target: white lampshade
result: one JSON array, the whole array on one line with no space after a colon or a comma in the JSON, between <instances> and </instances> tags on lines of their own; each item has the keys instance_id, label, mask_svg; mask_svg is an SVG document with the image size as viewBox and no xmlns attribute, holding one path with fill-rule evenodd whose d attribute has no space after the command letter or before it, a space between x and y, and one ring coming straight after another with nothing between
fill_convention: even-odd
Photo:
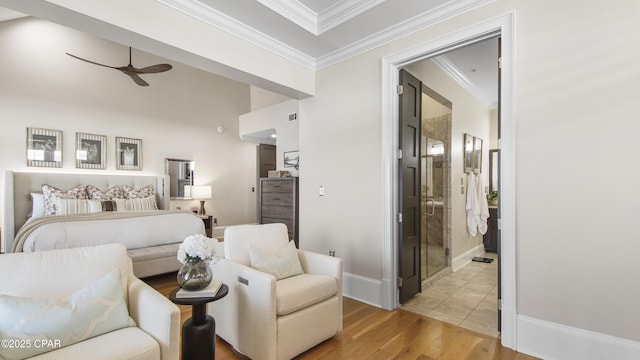
<instances>
[{"instance_id":1,"label":"white lampshade","mask_svg":"<svg viewBox=\"0 0 640 360\"><path fill-rule=\"evenodd\" d=\"M201 185L199 186L191 186L191 197L194 199L210 199L212 195L212 187L210 186L205 186Z\"/></svg>"}]
</instances>

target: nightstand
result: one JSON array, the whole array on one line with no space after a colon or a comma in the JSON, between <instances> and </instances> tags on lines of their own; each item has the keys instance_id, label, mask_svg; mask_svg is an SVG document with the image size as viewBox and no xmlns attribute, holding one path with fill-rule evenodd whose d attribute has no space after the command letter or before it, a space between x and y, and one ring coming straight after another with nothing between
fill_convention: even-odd
<instances>
[{"instance_id":1,"label":"nightstand","mask_svg":"<svg viewBox=\"0 0 640 360\"><path fill-rule=\"evenodd\" d=\"M202 216L198 215L203 221L205 228L205 232L207 236L208 237L212 237L212 216L206 215Z\"/></svg>"}]
</instances>

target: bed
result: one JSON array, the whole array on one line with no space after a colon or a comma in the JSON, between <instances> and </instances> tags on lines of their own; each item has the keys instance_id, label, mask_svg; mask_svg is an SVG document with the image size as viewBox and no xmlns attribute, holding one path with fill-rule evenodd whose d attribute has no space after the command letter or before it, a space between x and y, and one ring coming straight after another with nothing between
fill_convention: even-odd
<instances>
[{"instance_id":1,"label":"bed","mask_svg":"<svg viewBox=\"0 0 640 360\"><path fill-rule=\"evenodd\" d=\"M5 190L3 236L4 252L28 252L97 245L115 242L124 244L132 260L135 276L146 277L178 270L181 264L176 259L177 248L187 235L204 233L204 222L190 211L169 211L168 176L142 176L85 174L38 173L5 171ZM83 185L91 185L92 189L99 189L100 194L107 189L122 188L132 191L133 199L101 200L59 200L51 216L29 216L36 211L34 206L39 200L32 201L32 194L43 193L43 184L65 191ZM155 203L157 210L149 208L149 203ZM136 199L136 194L143 194ZM138 211L121 211L125 209ZM46 211L50 210L47 204Z\"/></svg>"}]
</instances>

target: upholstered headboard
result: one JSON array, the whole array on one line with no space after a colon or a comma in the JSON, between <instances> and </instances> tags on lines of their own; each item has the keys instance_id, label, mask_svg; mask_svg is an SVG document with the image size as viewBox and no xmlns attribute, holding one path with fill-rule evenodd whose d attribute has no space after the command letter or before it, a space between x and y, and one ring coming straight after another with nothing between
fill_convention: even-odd
<instances>
[{"instance_id":1,"label":"upholstered headboard","mask_svg":"<svg viewBox=\"0 0 640 360\"><path fill-rule=\"evenodd\" d=\"M107 189L115 185L121 185L125 184L139 188L151 184L156 187L156 201L159 209L169 209L168 175L158 176L109 175L103 174L88 174L76 173L72 174L56 173L16 172L8 170L5 174L5 193L3 239L5 252L10 251L14 236L18 229L26 222L31 209L30 192L42 192L42 184L48 184L64 190L83 184L93 185L101 189Z\"/></svg>"}]
</instances>

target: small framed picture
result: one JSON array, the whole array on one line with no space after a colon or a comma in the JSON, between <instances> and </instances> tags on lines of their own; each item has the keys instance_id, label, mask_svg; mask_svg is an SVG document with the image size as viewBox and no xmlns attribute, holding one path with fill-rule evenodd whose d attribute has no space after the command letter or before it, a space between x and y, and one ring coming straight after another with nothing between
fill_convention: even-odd
<instances>
[{"instance_id":1,"label":"small framed picture","mask_svg":"<svg viewBox=\"0 0 640 360\"><path fill-rule=\"evenodd\" d=\"M125 170L142 171L142 139L136 139L120 137L116 137L116 166L117 170Z\"/></svg>"},{"instance_id":2,"label":"small framed picture","mask_svg":"<svg viewBox=\"0 0 640 360\"><path fill-rule=\"evenodd\" d=\"M76 168L89 169L106 169L106 136L100 135L81 133L76 133Z\"/></svg>"},{"instance_id":3,"label":"small framed picture","mask_svg":"<svg viewBox=\"0 0 640 360\"><path fill-rule=\"evenodd\" d=\"M26 146L27 152L27 166L40 167L62 167L62 131L36 128L27 128L27 142Z\"/></svg>"},{"instance_id":4,"label":"small framed picture","mask_svg":"<svg viewBox=\"0 0 640 360\"><path fill-rule=\"evenodd\" d=\"M284 167L293 167L297 169L299 168L300 161L299 156L299 151L290 151L288 152L284 152Z\"/></svg>"}]
</instances>

